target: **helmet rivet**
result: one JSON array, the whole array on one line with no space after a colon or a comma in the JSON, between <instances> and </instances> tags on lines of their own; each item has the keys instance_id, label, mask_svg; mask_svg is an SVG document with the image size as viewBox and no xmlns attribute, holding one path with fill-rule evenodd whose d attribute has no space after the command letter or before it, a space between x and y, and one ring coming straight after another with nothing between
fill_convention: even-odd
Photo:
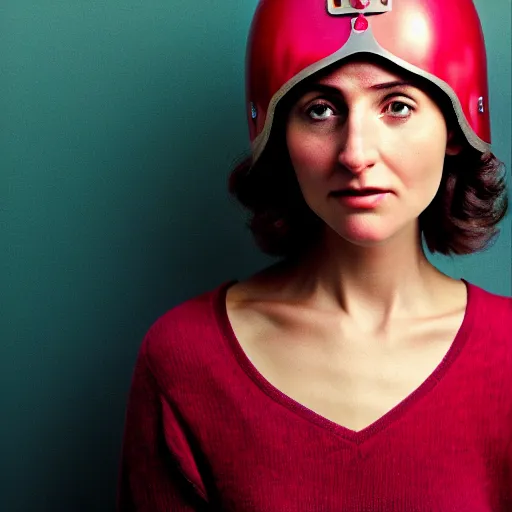
<instances>
[{"instance_id":1,"label":"helmet rivet","mask_svg":"<svg viewBox=\"0 0 512 512\"><path fill-rule=\"evenodd\" d=\"M258 114L257 111L255 104L252 102L250 103L251 109L251 116L254 121L256 119Z\"/></svg>"},{"instance_id":2,"label":"helmet rivet","mask_svg":"<svg viewBox=\"0 0 512 512\"><path fill-rule=\"evenodd\" d=\"M370 4L370 0L350 0L351 5L354 9L358 9L361 10L366 8Z\"/></svg>"},{"instance_id":3,"label":"helmet rivet","mask_svg":"<svg viewBox=\"0 0 512 512\"><path fill-rule=\"evenodd\" d=\"M478 112L480 113L484 113L485 111L484 102L484 98L482 97L481 96L478 100Z\"/></svg>"}]
</instances>

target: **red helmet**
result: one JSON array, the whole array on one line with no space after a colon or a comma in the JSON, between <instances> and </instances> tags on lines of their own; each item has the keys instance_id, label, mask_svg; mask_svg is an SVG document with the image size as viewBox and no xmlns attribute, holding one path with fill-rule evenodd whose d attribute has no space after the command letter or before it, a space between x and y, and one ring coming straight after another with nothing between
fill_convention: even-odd
<instances>
[{"instance_id":1,"label":"red helmet","mask_svg":"<svg viewBox=\"0 0 512 512\"><path fill-rule=\"evenodd\" d=\"M306 78L334 63L354 54L362 52L378 55L408 71L432 82L449 96L461 129L470 145L483 153L490 151L490 124L486 53L481 24L472 0L260 0L254 16L248 41L246 87L249 130L253 153L253 163L259 158L269 138L276 106L291 88Z\"/></svg>"}]
</instances>

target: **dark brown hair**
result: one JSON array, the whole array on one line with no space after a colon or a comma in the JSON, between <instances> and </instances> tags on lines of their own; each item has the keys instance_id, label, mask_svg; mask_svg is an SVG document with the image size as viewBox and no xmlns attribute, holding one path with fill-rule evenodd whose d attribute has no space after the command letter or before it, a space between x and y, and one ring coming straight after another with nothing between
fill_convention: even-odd
<instances>
[{"instance_id":1,"label":"dark brown hair","mask_svg":"<svg viewBox=\"0 0 512 512\"><path fill-rule=\"evenodd\" d=\"M484 250L494 242L499 232L497 225L505 216L508 210L508 198L503 163L491 153L483 154L469 145L459 127L449 98L441 90L423 80L422 87L442 109L449 129L455 129L464 148L458 155L445 157L442 180L436 196L419 218L420 231L430 252L446 255L465 255ZM296 257L317 241L325 224L305 203L286 148L285 123L288 111L301 91L297 91L282 99L276 110L271 136L258 161L251 168L251 157L247 158L237 165L229 177L229 191L249 212L248 226L252 232L259 248L266 254L287 258Z\"/></svg>"}]
</instances>

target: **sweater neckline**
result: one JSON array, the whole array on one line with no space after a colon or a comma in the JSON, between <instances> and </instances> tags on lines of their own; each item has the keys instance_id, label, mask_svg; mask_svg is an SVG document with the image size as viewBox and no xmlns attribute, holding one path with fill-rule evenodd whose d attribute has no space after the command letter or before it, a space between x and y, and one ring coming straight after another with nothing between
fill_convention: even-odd
<instances>
[{"instance_id":1,"label":"sweater neckline","mask_svg":"<svg viewBox=\"0 0 512 512\"><path fill-rule=\"evenodd\" d=\"M442 380L457 359L470 336L478 308L478 288L461 278L466 287L467 295L467 302L462 322L448 350L442 360L433 371L421 384L399 403L375 421L363 429L356 431L335 422L310 409L281 391L267 380L253 364L245 352L237 338L228 317L226 299L228 289L239 281L233 280L225 282L215 290L212 297L215 316L220 332L234 355L236 360L240 366L260 390L273 400L304 419L341 437L354 444L359 445L378 434L403 416Z\"/></svg>"}]
</instances>

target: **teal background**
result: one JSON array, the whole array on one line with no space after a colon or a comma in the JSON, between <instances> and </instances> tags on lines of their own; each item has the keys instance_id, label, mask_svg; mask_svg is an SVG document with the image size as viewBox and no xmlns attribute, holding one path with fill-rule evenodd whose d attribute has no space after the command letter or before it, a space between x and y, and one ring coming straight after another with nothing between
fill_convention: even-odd
<instances>
[{"instance_id":1,"label":"teal background","mask_svg":"<svg viewBox=\"0 0 512 512\"><path fill-rule=\"evenodd\" d=\"M242 277L270 261L258 253L244 225L240 209L228 198L225 182L232 164L248 149L244 110L243 68L246 34L257 0L223 0L214 4L187 0L4 0L0 7L0 90L1 228L0 369L1 409L0 510L10 512L38 510L56 512L113 510L124 410L137 350L148 327L170 307L225 280ZM488 44L494 152L511 167L511 0L477 0ZM485 254L457 259L435 258L436 263L451 275L461 275L493 292L511 295L511 228L509 214L499 242Z\"/></svg>"}]
</instances>

